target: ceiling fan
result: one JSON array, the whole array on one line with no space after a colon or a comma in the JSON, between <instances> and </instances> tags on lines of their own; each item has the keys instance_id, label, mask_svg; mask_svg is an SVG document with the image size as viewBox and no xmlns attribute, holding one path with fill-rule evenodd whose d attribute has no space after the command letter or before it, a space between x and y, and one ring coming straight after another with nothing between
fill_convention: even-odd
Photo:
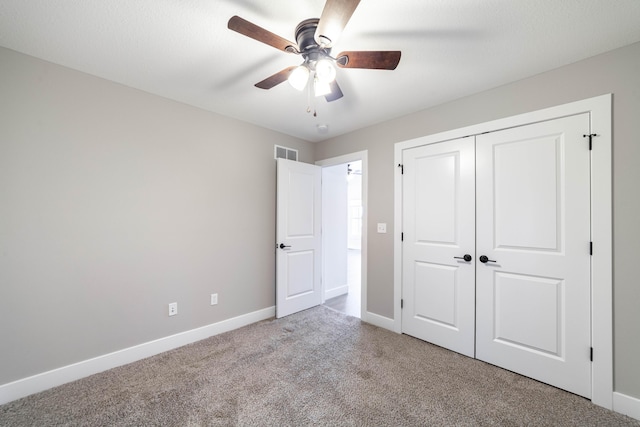
<instances>
[{"instance_id":1,"label":"ceiling fan","mask_svg":"<svg viewBox=\"0 0 640 427\"><path fill-rule=\"evenodd\" d=\"M320 19L314 18L305 20L299 23L295 30L296 43L287 40L238 16L233 16L228 22L228 28L241 34L286 52L301 55L304 61L301 65L288 67L255 84L257 88L270 89L287 80L295 89L302 90L312 83L316 97L324 95L328 103L341 98L343 94L336 80L336 65L341 68L349 68L394 70L400 61L401 51L343 51L335 57L331 57L331 50L361 0L327 0Z\"/></svg>"}]
</instances>

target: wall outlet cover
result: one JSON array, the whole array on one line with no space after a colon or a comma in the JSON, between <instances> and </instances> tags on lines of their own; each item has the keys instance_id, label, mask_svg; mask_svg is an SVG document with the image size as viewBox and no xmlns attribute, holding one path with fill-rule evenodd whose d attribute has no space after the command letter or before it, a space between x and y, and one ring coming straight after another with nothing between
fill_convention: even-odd
<instances>
[{"instance_id":1,"label":"wall outlet cover","mask_svg":"<svg viewBox=\"0 0 640 427\"><path fill-rule=\"evenodd\" d=\"M178 313L177 302L175 302L169 304L169 316L173 316L177 314Z\"/></svg>"}]
</instances>

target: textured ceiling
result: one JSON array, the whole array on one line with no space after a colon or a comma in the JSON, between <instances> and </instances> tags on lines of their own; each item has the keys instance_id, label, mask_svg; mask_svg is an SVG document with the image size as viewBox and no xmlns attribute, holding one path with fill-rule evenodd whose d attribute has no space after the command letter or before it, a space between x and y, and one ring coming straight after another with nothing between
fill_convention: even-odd
<instances>
[{"instance_id":1,"label":"textured ceiling","mask_svg":"<svg viewBox=\"0 0 640 427\"><path fill-rule=\"evenodd\" d=\"M285 82L270 90L257 89L253 85L281 69L302 62L300 57L282 52L226 29L230 16L238 15L287 39L295 41L294 29L301 20L320 16L325 0L26 0L0 0L0 45L21 52L129 86L311 141L318 141L420 110L568 64L619 47L640 41L640 0L362 0L333 50L402 50L402 57L396 71L338 69L338 80L345 97L332 103L296 91ZM328 133L319 133L319 124L328 125Z\"/></svg>"}]
</instances>

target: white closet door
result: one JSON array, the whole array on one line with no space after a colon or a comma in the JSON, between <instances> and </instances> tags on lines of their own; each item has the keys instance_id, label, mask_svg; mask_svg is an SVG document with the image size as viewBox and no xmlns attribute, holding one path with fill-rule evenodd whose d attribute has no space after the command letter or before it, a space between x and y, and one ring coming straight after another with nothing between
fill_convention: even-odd
<instances>
[{"instance_id":1,"label":"white closet door","mask_svg":"<svg viewBox=\"0 0 640 427\"><path fill-rule=\"evenodd\" d=\"M489 257L486 263L477 262L476 353L477 358L586 397L591 397L590 334L590 158L587 139L582 136L589 133L589 115L573 116L477 136L477 255Z\"/></svg>"},{"instance_id":2,"label":"white closet door","mask_svg":"<svg viewBox=\"0 0 640 427\"><path fill-rule=\"evenodd\" d=\"M403 156L403 282L402 332L469 356L474 357L475 287L474 219L475 215L474 198L474 138L470 137L406 150ZM465 255L471 256L471 262L460 259Z\"/></svg>"}]
</instances>

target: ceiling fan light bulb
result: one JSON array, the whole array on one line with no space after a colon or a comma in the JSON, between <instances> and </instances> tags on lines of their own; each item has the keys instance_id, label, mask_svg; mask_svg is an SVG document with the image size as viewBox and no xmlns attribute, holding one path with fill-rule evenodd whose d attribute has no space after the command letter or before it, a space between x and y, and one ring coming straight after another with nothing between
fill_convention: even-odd
<instances>
[{"instance_id":1,"label":"ceiling fan light bulb","mask_svg":"<svg viewBox=\"0 0 640 427\"><path fill-rule=\"evenodd\" d=\"M336 70L332 60L325 58L317 61L315 68L316 75L318 80L322 82L329 83L335 80L336 76Z\"/></svg>"},{"instance_id":2,"label":"ceiling fan light bulb","mask_svg":"<svg viewBox=\"0 0 640 427\"><path fill-rule=\"evenodd\" d=\"M293 87L297 90L302 91L306 85L308 81L310 72L308 68L302 65L295 68L289 75L288 80L292 87Z\"/></svg>"}]
</instances>

